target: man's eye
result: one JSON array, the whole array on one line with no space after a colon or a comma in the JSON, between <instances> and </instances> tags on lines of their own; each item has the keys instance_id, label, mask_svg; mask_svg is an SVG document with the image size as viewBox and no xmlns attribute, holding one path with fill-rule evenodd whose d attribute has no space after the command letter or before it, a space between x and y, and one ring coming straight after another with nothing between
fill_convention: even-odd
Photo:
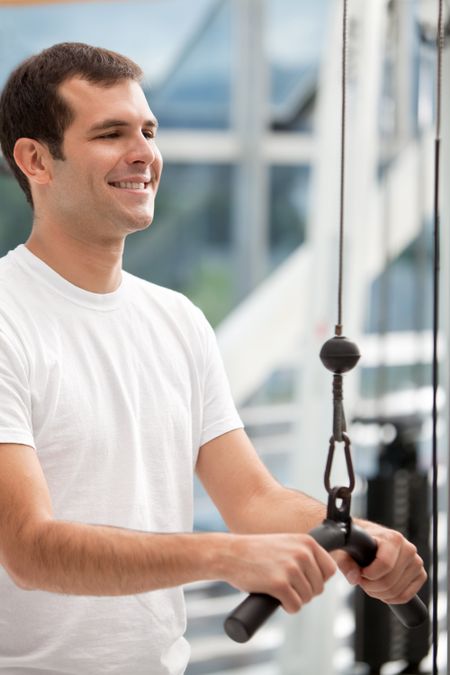
<instances>
[{"instance_id":1,"label":"man's eye","mask_svg":"<svg viewBox=\"0 0 450 675\"><path fill-rule=\"evenodd\" d=\"M153 131L147 130L143 130L142 133L145 138L150 139L151 139L155 137L155 133Z\"/></svg>"},{"instance_id":2,"label":"man's eye","mask_svg":"<svg viewBox=\"0 0 450 675\"><path fill-rule=\"evenodd\" d=\"M97 137L100 139L108 139L115 138L119 137L119 134L116 132L111 132L107 134L103 134Z\"/></svg>"}]
</instances>

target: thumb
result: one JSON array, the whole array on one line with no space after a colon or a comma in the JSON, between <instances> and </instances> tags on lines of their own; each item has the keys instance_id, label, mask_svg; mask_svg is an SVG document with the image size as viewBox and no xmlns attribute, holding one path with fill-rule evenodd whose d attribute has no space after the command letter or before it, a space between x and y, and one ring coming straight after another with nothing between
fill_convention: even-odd
<instances>
[{"instance_id":1,"label":"thumb","mask_svg":"<svg viewBox=\"0 0 450 675\"><path fill-rule=\"evenodd\" d=\"M360 567L357 564L349 555L342 551L337 551L332 554L340 570L344 575L349 583L352 585L358 585L362 580L362 576Z\"/></svg>"}]
</instances>

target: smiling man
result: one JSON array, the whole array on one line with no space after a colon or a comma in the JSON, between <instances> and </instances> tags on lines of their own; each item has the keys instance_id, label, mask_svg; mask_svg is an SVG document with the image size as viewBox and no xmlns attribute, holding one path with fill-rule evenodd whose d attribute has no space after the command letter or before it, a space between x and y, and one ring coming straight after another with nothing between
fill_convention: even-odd
<instances>
[{"instance_id":1,"label":"smiling man","mask_svg":"<svg viewBox=\"0 0 450 675\"><path fill-rule=\"evenodd\" d=\"M265 469L246 435L232 401L213 333L201 312L182 295L139 279L121 270L125 237L151 225L163 161L155 142L157 124L140 86L141 70L120 54L80 44L59 44L27 60L12 73L0 98L0 140L5 157L35 211L30 239L0 261L0 673L19 675L55 674L182 675L188 662L182 583L220 578L245 591L274 594L291 613L320 593L337 565L306 532L322 520L325 507L307 496L281 487ZM340 568L372 595L391 603L408 601L425 581L424 567L413 546L398 533L366 523L379 545L377 559L363 571L346 558ZM196 471L232 532L193 534L193 478Z\"/></svg>"},{"instance_id":2,"label":"smiling man","mask_svg":"<svg viewBox=\"0 0 450 675\"><path fill-rule=\"evenodd\" d=\"M155 198L162 169L162 157L154 141L157 124L138 81L130 79L97 83L84 79L75 73L62 82L55 93L56 101L67 109L71 122L65 131L64 139L42 142L41 133L19 138L12 149L5 144L5 156L12 152L16 166L29 181L38 226L34 226L26 247L58 272L65 271L65 277L84 288L80 276L79 257L93 265L91 291L102 292L116 291L121 279L121 256L116 255L122 248L126 234L149 227L153 219ZM98 267L108 252L115 259L116 265L104 267L100 278ZM6 130L6 139L12 138ZM59 151L53 150L56 142Z\"/></svg>"}]
</instances>

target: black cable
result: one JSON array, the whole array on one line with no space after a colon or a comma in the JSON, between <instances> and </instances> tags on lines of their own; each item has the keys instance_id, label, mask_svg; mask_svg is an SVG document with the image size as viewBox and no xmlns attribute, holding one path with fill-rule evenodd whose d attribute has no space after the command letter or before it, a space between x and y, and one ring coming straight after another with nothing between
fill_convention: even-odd
<instances>
[{"instance_id":1,"label":"black cable","mask_svg":"<svg viewBox=\"0 0 450 675\"><path fill-rule=\"evenodd\" d=\"M340 207L339 230L339 264L338 287L338 319L336 329L336 335L342 335L342 307L343 285L343 255L344 233L344 200L345 178L345 142L346 120L346 66L347 44L347 0L343 0L342 37L342 62L341 85L341 146L340 169Z\"/></svg>"},{"instance_id":2,"label":"black cable","mask_svg":"<svg viewBox=\"0 0 450 675\"><path fill-rule=\"evenodd\" d=\"M433 398L432 411L432 567L433 571L432 582L432 596L433 600L432 621L432 669L433 675L438 675L438 561L438 441L437 437L438 419L438 410L437 399L439 384L438 344L439 326L439 294L440 250L440 225L439 202L440 172L440 135L441 113L442 65L443 41L443 0L438 0L438 21L436 45L437 51L436 98L436 129L434 163L434 205L433 252L434 259L433 270L433 344L432 377Z\"/></svg>"}]
</instances>

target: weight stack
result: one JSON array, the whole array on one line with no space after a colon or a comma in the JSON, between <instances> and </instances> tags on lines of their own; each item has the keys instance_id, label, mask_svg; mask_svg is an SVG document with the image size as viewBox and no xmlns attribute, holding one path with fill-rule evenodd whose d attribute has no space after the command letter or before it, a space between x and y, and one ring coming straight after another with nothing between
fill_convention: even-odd
<instances>
[{"instance_id":1,"label":"weight stack","mask_svg":"<svg viewBox=\"0 0 450 675\"><path fill-rule=\"evenodd\" d=\"M367 519L399 531L416 546L429 574L431 554L429 543L430 527L428 478L426 473L417 471L417 451L414 439L417 435L418 420L388 420L397 429L397 436L391 444L384 446L380 454L378 475L368 480L367 501ZM415 629L407 629L402 626L386 605L371 598L357 588L355 592L355 660L369 665L371 675L379 673L384 663L397 660L405 660L408 665L404 673L416 673L421 660L428 654L430 643L430 620ZM430 587L428 581L418 594L428 607L430 598ZM383 419L383 425L388 421Z\"/></svg>"}]
</instances>

